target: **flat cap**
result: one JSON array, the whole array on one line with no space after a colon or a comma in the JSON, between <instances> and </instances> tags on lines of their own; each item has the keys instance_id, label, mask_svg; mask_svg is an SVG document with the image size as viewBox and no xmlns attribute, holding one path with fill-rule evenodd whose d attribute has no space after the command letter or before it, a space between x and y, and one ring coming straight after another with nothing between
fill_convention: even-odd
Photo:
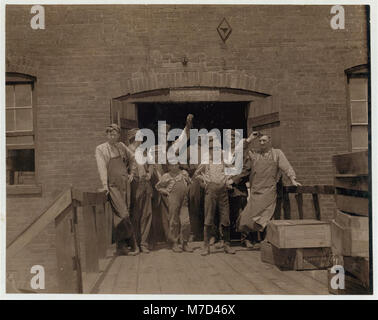
<instances>
[{"instance_id":1,"label":"flat cap","mask_svg":"<svg viewBox=\"0 0 378 320\"><path fill-rule=\"evenodd\" d=\"M119 126L116 124L114 123L106 127L106 133L113 131L117 131L119 134L121 131L121 130Z\"/></svg>"}]
</instances>

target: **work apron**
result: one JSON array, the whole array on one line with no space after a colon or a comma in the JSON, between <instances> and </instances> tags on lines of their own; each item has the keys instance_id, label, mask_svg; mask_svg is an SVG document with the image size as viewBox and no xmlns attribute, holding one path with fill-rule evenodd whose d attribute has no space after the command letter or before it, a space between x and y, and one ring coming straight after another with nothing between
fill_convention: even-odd
<instances>
[{"instance_id":1,"label":"work apron","mask_svg":"<svg viewBox=\"0 0 378 320\"><path fill-rule=\"evenodd\" d=\"M266 159L262 157L253 161L251 184L250 197L247 205L240 215L237 222L238 232L263 231L267 224L271 219L275 210L277 193L276 195L277 171L277 163L272 159Z\"/></svg>"},{"instance_id":2,"label":"work apron","mask_svg":"<svg viewBox=\"0 0 378 320\"><path fill-rule=\"evenodd\" d=\"M127 202L128 178L128 174L125 165L121 156L117 156L110 159L107 170L108 172L108 184L110 200L113 213L113 240L118 241L129 239L133 236L133 228L130 220Z\"/></svg>"}]
</instances>

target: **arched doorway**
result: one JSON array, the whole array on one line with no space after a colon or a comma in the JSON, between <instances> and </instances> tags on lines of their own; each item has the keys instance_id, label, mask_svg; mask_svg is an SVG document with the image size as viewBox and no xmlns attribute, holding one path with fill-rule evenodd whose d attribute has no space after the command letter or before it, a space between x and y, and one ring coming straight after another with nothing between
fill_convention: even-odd
<instances>
[{"instance_id":1,"label":"arched doorway","mask_svg":"<svg viewBox=\"0 0 378 320\"><path fill-rule=\"evenodd\" d=\"M214 128L223 129L243 129L246 137L252 130L268 130L272 137L274 146L279 147L280 143L279 126L279 112L273 104L273 100L269 94L242 89L211 87L184 87L180 88L168 88L152 90L137 93L129 94L112 99L111 104L111 122L119 124L122 130L122 141L126 140L127 130L136 127L157 130L157 120L166 121L174 128L183 128L187 114L191 113L195 115L194 128L204 128L210 130Z\"/></svg>"}]
</instances>

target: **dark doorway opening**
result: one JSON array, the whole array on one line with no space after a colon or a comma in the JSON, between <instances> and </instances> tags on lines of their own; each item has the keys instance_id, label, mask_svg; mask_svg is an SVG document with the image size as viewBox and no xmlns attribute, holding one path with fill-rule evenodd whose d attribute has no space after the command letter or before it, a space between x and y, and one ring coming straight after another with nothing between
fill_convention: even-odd
<instances>
[{"instance_id":1,"label":"dark doorway opening","mask_svg":"<svg viewBox=\"0 0 378 320\"><path fill-rule=\"evenodd\" d=\"M220 129L221 133L223 129L242 129L245 137L247 134L247 120L248 102L185 102L181 103L138 103L138 120L140 128L148 128L154 131L156 138L158 121L166 121L172 128L179 128L184 129L186 116L190 113L194 115L193 128L198 129L206 128L209 131L214 128Z\"/></svg>"}]
</instances>

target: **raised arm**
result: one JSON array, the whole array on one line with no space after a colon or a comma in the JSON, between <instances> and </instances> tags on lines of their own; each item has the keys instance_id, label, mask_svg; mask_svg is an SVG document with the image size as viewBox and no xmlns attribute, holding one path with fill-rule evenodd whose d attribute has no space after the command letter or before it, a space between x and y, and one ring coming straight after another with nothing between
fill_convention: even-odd
<instances>
[{"instance_id":1,"label":"raised arm","mask_svg":"<svg viewBox=\"0 0 378 320\"><path fill-rule=\"evenodd\" d=\"M186 142L190 136L190 129L191 129L194 116L192 114L188 114L187 118L186 119L186 124L184 129L181 134L172 144L172 146L178 146L182 143Z\"/></svg>"}]
</instances>

